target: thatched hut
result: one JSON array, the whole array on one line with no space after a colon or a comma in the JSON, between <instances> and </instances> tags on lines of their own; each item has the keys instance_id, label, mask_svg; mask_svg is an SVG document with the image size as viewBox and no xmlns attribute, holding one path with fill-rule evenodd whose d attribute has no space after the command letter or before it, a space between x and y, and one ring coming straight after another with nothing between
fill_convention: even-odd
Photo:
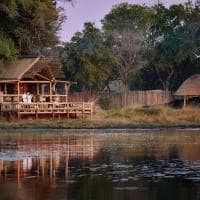
<instances>
[{"instance_id":1,"label":"thatched hut","mask_svg":"<svg viewBox=\"0 0 200 200\"><path fill-rule=\"evenodd\" d=\"M176 91L175 95L178 96L184 97L184 106L186 106L187 100L188 99L191 97L199 97L200 95L200 74L197 74L193 75L184 81L177 91Z\"/></svg>"}]
</instances>

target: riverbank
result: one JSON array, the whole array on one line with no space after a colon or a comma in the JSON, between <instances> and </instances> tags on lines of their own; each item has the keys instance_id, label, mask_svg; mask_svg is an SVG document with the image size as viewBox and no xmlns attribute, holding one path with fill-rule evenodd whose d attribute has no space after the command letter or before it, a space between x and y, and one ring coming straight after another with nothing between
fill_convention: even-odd
<instances>
[{"instance_id":1,"label":"riverbank","mask_svg":"<svg viewBox=\"0 0 200 200\"><path fill-rule=\"evenodd\" d=\"M121 129L158 129L181 128L181 129L188 128L200 128L200 108L196 108L190 107L183 109L174 109L167 107L157 107L153 108L132 108L120 110L109 110L107 111L99 110L94 113L92 120L88 119L60 119L62 120L43 119L37 120L29 118L30 119L23 119L19 121L15 120L9 121L4 120L0 122L0 129L114 129L112 128Z\"/></svg>"}]
</instances>

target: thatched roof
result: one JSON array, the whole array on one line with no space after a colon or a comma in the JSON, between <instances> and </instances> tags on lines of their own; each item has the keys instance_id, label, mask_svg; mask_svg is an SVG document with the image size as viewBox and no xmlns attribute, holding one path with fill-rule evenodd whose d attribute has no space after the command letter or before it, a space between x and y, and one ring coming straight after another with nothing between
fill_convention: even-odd
<instances>
[{"instance_id":1,"label":"thatched roof","mask_svg":"<svg viewBox=\"0 0 200 200\"><path fill-rule=\"evenodd\" d=\"M183 83L176 92L175 95L180 96L200 96L200 74L195 74L197 75L194 75L190 77L186 80Z\"/></svg>"},{"instance_id":2,"label":"thatched roof","mask_svg":"<svg viewBox=\"0 0 200 200\"><path fill-rule=\"evenodd\" d=\"M0 74L0 80L21 80L24 78L32 78L37 74L41 73L46 75L49 79L61 80L65 78L64 72L62 71L60 63L55 59L51 58L39 57L35 58L22 58L11 62L6 65Z\"/></svg>"},{"instance_id":3,"label":"thatched roof","mask_svg":"<svg viewBox=\"0 0 200 200\"><path fill-rule=\"evenodd\" d=\"M40 58L23 58L25 59L21 59L13 61L5 65L3 70L0 74L0 79L3 80L20 80L22 75L28 70L32 67L31 66Z\"/></svg>"}]
</instances>

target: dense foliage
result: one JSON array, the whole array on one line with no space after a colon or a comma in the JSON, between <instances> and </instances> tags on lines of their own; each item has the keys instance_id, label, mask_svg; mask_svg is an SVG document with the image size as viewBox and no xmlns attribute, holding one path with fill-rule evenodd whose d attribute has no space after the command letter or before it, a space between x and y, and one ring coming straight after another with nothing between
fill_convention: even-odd
<instances>
[{"instance_id":1,"label":"dense foliage","mask_svg":"<svg viewBox=\"0 0 200 200\"><path fill-rule=\"evenodd\" d=\"M53 51L49 51L61 59L67 79L78 83L79 89L96 90L102 90L110 81L119 80L123 82L124 86L124 98L128 89L137 89L141 90L152 89L176 90L181 83L192 74L200 73L200 1L198 0L194 3L189 0L186 4L174 5L168 8L161 4L150 7L143 5L136 5L124 3L114 6L110 12L106 15L102 21L102 28L98 29L93 23L87 22L81 32L77 32L71 40L62 46L55 46L60 42L57 33L65 19L62 8L57 6L57 0L0 0L0 68L5 61L11 59L16 56L43 53L49 53L48 47L53 47Z\"/></svg>"},{"instance_id":2,"label":"dense foliage","mask_svg":"<svg viewBox=\"0 0 200 200\"><path fill-rule=\"evenodd\" d=\"M55 0L1 0L0 3L0 61L2 62L13 57L17 55L27 55L31 54L36 53L45 47L52 47L56 45L59 41L57 34L58 31L61 26L61 24L65 18L61 8L57 7Z\"/></svg>"},{"instance_id":3,"label":"dense foliage","mask_svg":"<svg viewBox=\"0 0 200 200\"><path fill-rule=\"evenodd\" d=\"M129 89L155 89L176 90L181 83L192 74L200 72L200 60L198 56L200 53L200 2L197 0L194 5L190 0L187 4L173 5L168 8L161 4L156 5L152 7L131 4L125 3L114 6L112 10L106 15L102 21L102 30L92 27L96 30L90 33L90 39L85 35L89 28L85 26L83 32L75 34L71 41L64 45L61 55L66 73L69 77L73 77L73 80L80 82L83 88L90 86L94 89L97 85L101 85L100 89L111 80L119 79L124 83L124 92L129 84ZM98 31L99 37L95 36ZM94 70L99 76L95 75ZM103 63L101 58L104 58Z\"/></svg>"},{"instance_id":4,"label":"dense foliage","mask_svg":"<svg viewBox=\"0 0 200 200\"><path fill-rule=\"evenodd\" d=\"M64 48L61 52L62 61L65 67L64 68L67 78L72 81L77 81L80 87L85 87L85 89L101 90L105 85L105 83L111 73L112 65L112 59L104 42L102 34L100 30L95 27L92 23L85 23L83 32L79 32L75 34L70 43L66 43Z\"/></svg>"}]
</instances>

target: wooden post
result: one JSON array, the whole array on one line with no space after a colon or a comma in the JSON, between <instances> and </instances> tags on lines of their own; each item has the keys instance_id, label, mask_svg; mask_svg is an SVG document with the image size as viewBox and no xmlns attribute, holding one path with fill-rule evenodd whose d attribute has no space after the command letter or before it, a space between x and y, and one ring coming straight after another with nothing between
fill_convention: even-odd
<instances>
[{"instance_id":1,"label":"wooden post","mask_svg":"<svg viewBox=\"0 0 200 200\"><path fill-rule=\"evenodd\" d=\"M69 114L69 109L67 112L67 116L68 120L70 115Z\"/></svg>"},{"instance_id":2,"label":"wooden post","mask_svg":"<svg viewBox=\"0 0 200 200\"><path fill-rule=\"evenodd\" d=\"M69 148L68 148L65 162L65 179L69 178L68 177L69 171L68 172L69 160ZM69 144L68 145L69 147Z\"/></svg>"},{"instance_id":3,"label":"wooden post","mask_svg":"<svg viewBox=\"0 0 200 200\"><path fill-rule=\"evenodd\" d=\"M44 161L45 163L44 159L46 158L42 157L41 160L42 173L42 177L46 176L45 175L45 166Z\"/></svg>"},{"instance_id":4,"label":"wooden post","mask_svg":"<svg viewBox=\"0 0 200 200\"><path fill-rule=\"evenodd\" d=\"M20 171L21 173L20 166L20 160L18 160L17 163L17 177L18 183L18 187L20 187Z\"/></svg>"},{"instance_id":5,"label":"wooden post","mask_svg":"<svg viewBox=\"0 0 200 200\"><path fill-rule=\"evenodd\" d=\"M52 83L50 81L50 102L52 102Z\"/></svg>"},{"instance_id":6,"label":"wooden post","mask_svg":"<svg viewBox=\"0 0 200 200\"><path fill-rule=\"evenodd\" d=\"M39 83L37 83L37 95L39 95Z\"/></svg>"},{"instance_id":7,"label":"wooden post","mask_svg":"<svg viewBox=\"0 0 200 200\"><path fill-rule=\"evenodd\" d=\"M37 108L35 114L37 115L35 117L37 121L38 118L38 111Z\"/></svg>"},{"instance_id":8,"label":"wooden post","mask_svg":"<svg viewBox=\"0 0 200 200\"><path fill-rule=\"evenodd\" d=\"M19 121L21 117L19 111L19 109L17 112L17 117Z\"/></svg>"},{"instance_id":9,"label":"wooden post","mask_svg":"<svg viewBox=\"0 0 200 200\"><path fill-rule=\"evenodd\" d=\"M56 94L56 83L54 83L52 87L53 90Z\"/></svg>"},{"instance_id":10,"label":"wooden post","mask_svg":"<svg viewBox=\"0 0 200 200\"><path fill-rule=\"evenodd\" d=\"M90 107L91 105L90 110L90 119L92 119L93 109L93 103L94 102L90 103Z\"/></svg>"},{"instance_id":11,"label":"wooden post","mask_svg":"<svg viewBox=\"0 0 200 200\"><path fill-rule=\"evenodd\" d=\"M53 157L51 153L50 160L50 179L52 179L53 173Z\"/></svg>"},{"instance_id":12,"label":"wooden post","mask_svg":"<svg viewBox=\"0 0 200 200\"><path fill-rule=\"evenodd\" d=\"M82 103L82 119L84 119L85 110L84 103L83 101Z\"/></svg>"},{"instance_id":13,"label":"wooden post","mask_svg":"<svg viewBox=\"0 0 200 200\"><path fill-rule=\"evenodd\" d=\"M18 104L20 101L20 82L18 80L17 85L17 94Z\"/></svg>"},{"instance_id":14,"label":"wooden post","mask_svg":"<svg viewBox=\"0 0 200 200\"><path fill-rule=\"evenodd\" d=\"M7 84L5 82L4 89L4 94L7 94Z\"/></svg>"},{"instance_id":15,"label":"wooden post","mask_svg":"<svg viewBox=\"0 0 200 200\"><path fill-rule=\"evenodd\" d=\"M65 93L66 97L65 100L67 103L68 99L68 87L66 81L65 83Z\"/></svg>"},{"instance_id":16,"label":"wooden post","mask_svg":"<svg viewBox=\"0 0 200 200\"><path fill-rule=\"evenodd\" d=\"M184 102L183 106L185 109L187 102L187 96L184 96Z\"/></svg>"},{"instance_id":17,"label":"wooden post","mask_svg":"<svg viewBox=\"0 0 200 200\"><path fill-rule=\"evenodd\" d=\"M55 119L55 115L54 111L52 111L52 115L53 121Z\"/></svg>"}]
</instances>

